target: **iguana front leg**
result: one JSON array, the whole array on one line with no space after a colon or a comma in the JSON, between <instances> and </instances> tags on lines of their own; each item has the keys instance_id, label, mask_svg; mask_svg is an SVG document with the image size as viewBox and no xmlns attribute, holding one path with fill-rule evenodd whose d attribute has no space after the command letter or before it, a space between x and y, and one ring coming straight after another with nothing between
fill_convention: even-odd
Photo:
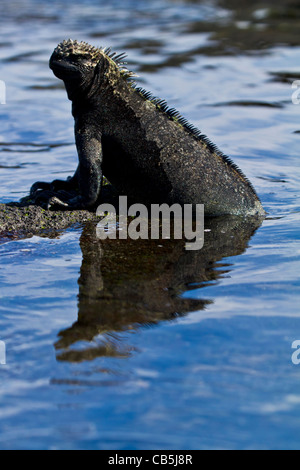
<instances>
[{"instance_id":1,"label":"iguana front leg","mask_svg":"<svg viewBox=\"0 0 300 470\"><path fill-rule=\"evenodd\" d=\"M72 179L65 182L57 180L52 183L37 183L33 187L34 192L33 195L36 199L49 209L56 208L68 210L77 209L88 209L95 206L100 194L102 182L102 146L99 138L92 137L89 132L79 131L75 130L75 135L77 151L78 152L79 164L75 174ZM76 185L78 189L75 196L75 191Z\"/></svg>"}]
</instances>

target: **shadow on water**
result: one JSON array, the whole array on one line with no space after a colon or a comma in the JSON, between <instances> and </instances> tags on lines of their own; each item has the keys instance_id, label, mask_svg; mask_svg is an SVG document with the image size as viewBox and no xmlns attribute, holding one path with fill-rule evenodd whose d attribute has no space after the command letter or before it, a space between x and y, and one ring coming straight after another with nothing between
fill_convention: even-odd
<instances>
[{"instance_id":1,"label":"shadow on water","mask_svg":"<svg viewBox=\"0 0 300 470\"><path fill-rule=\"evenodd\" d=\"M102 356L112 356L124 357L132 355L133 347L128 344L129 338L124 332L134 331L142 327L153 326L163 321L170 321L194 311L205 309L214 300L183 298L183 293L216 281L230 271L230 264L221 262L223 258L239 255L245 251L251 237L260 224L257 220L228 217L219 217L205 221L205 239L203 249L195 251L186 251L184 240L97 240L95 224L87 225L82 234L80 244L83 257L79 281L78 319L71 327L60 332L58 340L55 345L58 361L80 362Z\"/></svg>"}]
</instances>

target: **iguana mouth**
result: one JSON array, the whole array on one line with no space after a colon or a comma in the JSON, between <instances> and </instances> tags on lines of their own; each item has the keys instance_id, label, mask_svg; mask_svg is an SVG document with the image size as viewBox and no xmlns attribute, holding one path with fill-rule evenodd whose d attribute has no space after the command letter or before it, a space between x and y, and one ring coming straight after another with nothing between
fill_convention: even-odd
<instances>
[{"instance_id":1,"label":"iguana mouth","mask_svg":"<svg viewBox=\"0 0 300 470\"><path fill-rule=\"evenodd\" d=\"M66 61L67 60L56 59L52 59L49 64L50 68L52 69L55 74L60 72L60 71L64 73L64 74L69 73L71 74L77 70L76 65Z\"/></svg>"}]
</instances>

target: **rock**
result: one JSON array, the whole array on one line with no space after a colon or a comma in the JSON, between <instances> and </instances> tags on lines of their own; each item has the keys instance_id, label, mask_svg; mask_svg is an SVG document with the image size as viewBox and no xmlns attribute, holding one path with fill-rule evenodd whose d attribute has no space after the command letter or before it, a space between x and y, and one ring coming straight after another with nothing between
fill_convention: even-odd
<instances>
[{"instance_id":1,"label":"rock","mask_svg":"<svg viewBox=\"0 0 300 470\"><path fill-rule=\"evenodd\" d=\"M86 210L70 211L56 211L46 210L38 206L32 205L25 202L16 203L0 204L0 238L16 238L44 233L48 231L58 231L69 227L74 224L80 224L89 221L94 221L99 220L95 213Z\"/></svg>"}]
</instances>

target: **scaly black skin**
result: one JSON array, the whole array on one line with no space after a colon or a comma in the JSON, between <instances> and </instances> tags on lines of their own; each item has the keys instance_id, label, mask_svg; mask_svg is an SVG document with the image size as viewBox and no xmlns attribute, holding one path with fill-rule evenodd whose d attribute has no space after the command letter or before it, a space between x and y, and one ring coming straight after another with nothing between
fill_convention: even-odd
<instances>
[{"instance_id":1,"label":"scaly black skin","mask_svg":"<svg viewBox=\"0 0 300 470\"><path fill-rule=\"evenodd\" d=\"M86 43L69 40L58 45L50 59L50 67L56 76L64 81L68 96L72 103L72 111L75 121L75 137L79 160L79 164L74 176L66 181L57 180L52 183L35 183L31 189L31 195L36 201L43 202L48 208L83 209L94 209L101 201L100 195L103 175L113 184L120 194L129 196L129 200L147 205L154 203L204 204L206 215L214 216L227 214L240 215L256 215L260 216L265 214L254 188L232 161L222 153L174 110L170 110L164 101L153 98L150 94L134 85L131 80L132 74L121 65L121 56L117 56L109 51L92 47Z\"/></svg>"}]
</instances>

